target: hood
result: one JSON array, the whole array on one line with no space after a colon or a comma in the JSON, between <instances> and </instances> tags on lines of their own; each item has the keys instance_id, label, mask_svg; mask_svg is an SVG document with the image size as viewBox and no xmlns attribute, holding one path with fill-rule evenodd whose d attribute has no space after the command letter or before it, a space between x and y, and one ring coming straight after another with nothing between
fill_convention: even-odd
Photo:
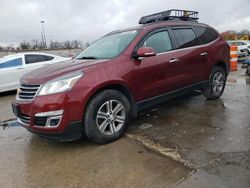
<instances>
[{"instance_id":1,"label":"hood","mask_svg":"<svg viewBox=\"0 0 250 188\"><path fill-rule=\"evenodd\" d=\"M45 66L41 68L34 70L26 74L21 78L21 82L23 83L38 84L42 84L53 79L55 79L66 74L72 73L78 71L82 71L86 69L87 67L100 63L109 61L107 60L68 60L63 62Z\"/></svg>"}]
</instances>

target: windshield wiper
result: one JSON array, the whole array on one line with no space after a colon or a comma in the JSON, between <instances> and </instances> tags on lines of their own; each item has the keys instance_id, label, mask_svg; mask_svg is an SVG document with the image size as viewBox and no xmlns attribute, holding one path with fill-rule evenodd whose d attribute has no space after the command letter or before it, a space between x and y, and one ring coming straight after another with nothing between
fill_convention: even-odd
<instances>
[{"instance_id":1,"label":"windshield wiper","mask_svg":"<svg viewBox=\"0 0 250 188\"><path fill-rule=\"evenodd\" d=\"M99 59L93 56L84 56L76 59Z\"/></svg>"}]
</instances>

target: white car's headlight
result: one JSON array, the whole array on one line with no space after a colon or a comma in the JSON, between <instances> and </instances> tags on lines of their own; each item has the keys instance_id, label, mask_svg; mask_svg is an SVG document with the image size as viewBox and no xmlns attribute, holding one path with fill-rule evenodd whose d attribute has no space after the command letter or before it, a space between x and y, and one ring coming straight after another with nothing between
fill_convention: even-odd
<instances>
[{"instance_id":1,"label":"white car's headlight","mask_svg":"<svg viewBox=\"0 0 250 188\"><path fill-rule=\"evenodd\" d=\"M78 72L76 73L67 75L48 82L43 85L42 86L39 90L37 95L39 96L53 94L67 91L72 89L72 88L75 84L83 75L83 73L82 72Z\"/></svg>"}]
</instances>

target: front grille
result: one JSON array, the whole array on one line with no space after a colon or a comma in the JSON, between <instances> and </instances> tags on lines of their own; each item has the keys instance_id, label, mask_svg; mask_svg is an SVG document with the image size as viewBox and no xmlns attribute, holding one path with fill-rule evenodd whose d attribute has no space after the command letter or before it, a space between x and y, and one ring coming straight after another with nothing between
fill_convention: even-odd
<instances>
[{"instance_id":1,"label":"front grille","mask_svg":"<svg viewBox=\"0 0 250 188\"><path fill-rule=\"evenodd\" d=\"M40 86L41 85L35 84L25 84L21 83L20 86L19 90L18 97L20 100L32 100L35 96Z\"/></svg>"},{"instance_id":2,"label":"front grille","mask_svg":"<svg viewBox=\"0 0 250 188\"><path fill-rule=\"evenodd\" d=\"M22 124L29 125L30 123L30 116L24 115L22 114L18 117L19 119Z\"/></svg>"}]
</instances>

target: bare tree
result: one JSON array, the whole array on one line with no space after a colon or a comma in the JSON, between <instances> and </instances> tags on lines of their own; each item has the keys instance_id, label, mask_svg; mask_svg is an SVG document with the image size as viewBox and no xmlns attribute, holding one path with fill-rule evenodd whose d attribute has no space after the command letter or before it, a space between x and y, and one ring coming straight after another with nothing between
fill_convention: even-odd
<instances>
[{"instance_id":1,"label":"bare tree","mask_svg":"<svg viewBox=\"0 0 250 188\"><path fill-rule=\"evenodd\" d=\"M34 49L38 49L39 47L39 40L37 39L33 39L31 42L31 48Z\"/></svg>"},{"instance_id":2,"label":"bare tree","mask_svg":"<svg viewBox=\"0 0 250 188\"><path fill-rule=\"evenodd\" d=\"M61 42L50 40L49 48L52 49L60 49L64 48L64 44L65 43Z\"/></svg>"},{"instance_id":3,"label":"bare tree","mask_svg":"<svg viewBox=\"0 0 250 188\"><path fill-rule=\"evenodd\" d=\"M38 49L44 49L45 48L44 43L45 42L39 41L38 45Z\"/></svg>"},{"instance_id":4,"label":"bare tree","mask_svg":"<svg viewBox=\"0 0 250 188\"><path fill-rule=\"evenodd\" d=\"M22 41L19 45L22 50L26 50L31 48L31 46L30 42L26 41Z\"/></svg>"},{"instance_id":5,"label":"bare tree","mask_svg":"<svg viewBox=\"0 0 250 188\"><path fill-rule=\"evenodd\" d=\"M72 43L72 48L77 49L77 48L81 48L81 41L77 40L74 40L70 43Z\"/></svg>"},{"instance_id":6,"label":"bare tree","mask_svg":"<svg viewBox=\"0 0 250 188\"><path fill-rule=\"evenodd\" d=\"M56 44L56 42L52 40L50 40L49 47L51 49L57 49Z\"/></svg>"},{"instance_id":7,"label":"bare tree","mask_svg":"<svg viewBox=\"0 0 250 188\"><path fill-rule=\"evenodd\" d=\"M64 41L63 44L64 48L68 49L72 49L72 44L70 40L66 40L68 41Z\"/></svg>"}]
</instances>

